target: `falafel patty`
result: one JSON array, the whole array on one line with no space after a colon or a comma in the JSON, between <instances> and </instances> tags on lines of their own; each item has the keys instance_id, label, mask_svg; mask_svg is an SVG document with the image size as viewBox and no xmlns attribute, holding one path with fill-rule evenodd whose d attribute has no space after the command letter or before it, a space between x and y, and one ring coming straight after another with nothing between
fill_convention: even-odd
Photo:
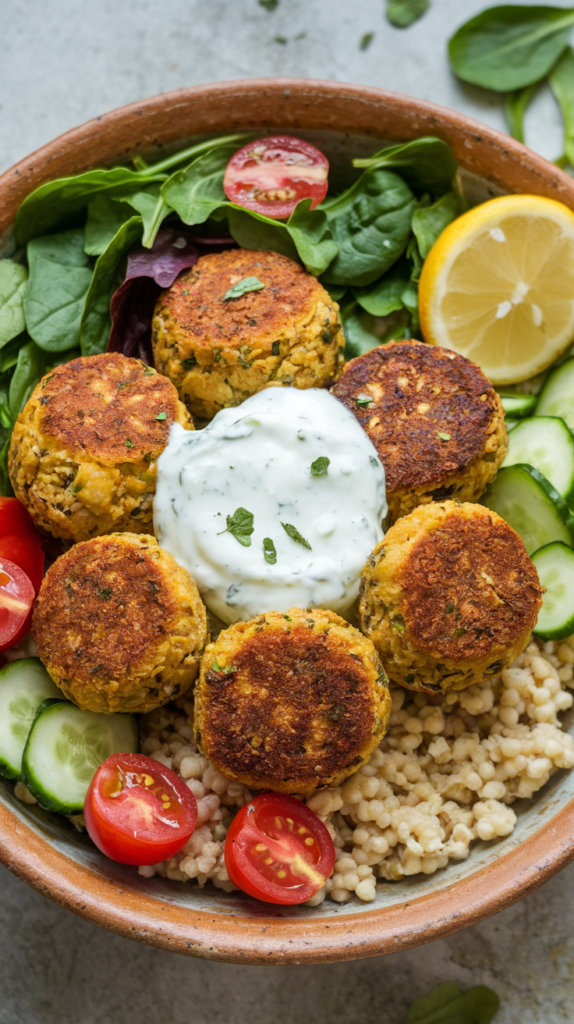
<instances>
[{"instance_id":1,"label":"falafel patty","mask_svg":"<svg viewBox=\"0 0 574 1024\"><path fill-rule=\"evenodd\" d=\"M32 631L41 659L54 682L79 708L99 712L149 712L186 691L195 678L207 638L206 611L191 576L150 536L123 533L105 536L76 544L53 564L44 578L33 612Z\"/></svg>"},{"instance_id":2,"label":"falafel patty","mask_svg":"<svg viewBox=\"0 0 574 1024\"><path fill-rule=\"evenodd\" d=\"M518 534L497 514L480 505L449 501L424 505L396 522L369 558L362 575L360 601L360 629L372 640L391 680L411 689L434 692L457 691L497 674L524 651L537 620L543 593L536 570Z\"/></svg>"},{"instance_id":3,"label":"falafel patty","mask_svg":"<svg viewBox=\"0 0 574 1024\"><path fill-rule=\"evenodd\" d=\"M463 501L476 501L494 477L507 452L508 442L500 398L478 366L467 359L446 349L411 340L392 342L373 349L349 362L331 392L354 413L375 446L385 469L390 524L423 503L453 497Z\"/></svg>"},{"instance_id":4,"label":"falafel patty","mask_svg":"<svg viewBox=\"0 0 574 1024\"><path fill-rule=\"evenodd\" d=\"M151 532L157 460L167 443L171 424L176 421L188 430L194 427L171 382L138 360L114 352L77 359L57 367L41 380L16 422L11 439L8 461L10 477L16 496L26 507L37 525L63 540L78 541L113 531Z\"/></svg>"},{"instance_id":5,"label":"falafel patty","mask_svg":"<svg viewBox=\"0 0 574 1024\"><path fill-rule=\"evenodd\" d=\"M195 726L197 743L222 773L251 787L291 793L307 793L319 787L338 784L365 761L384 735L390 714L391 700L385 675L373 644L342 618L330 611L291 608L287 613L269 612L227 628L206 649L195 694Z\"/></svg>"},{"instance_id":6,"label":"falafel patty","mask_svg":"<svg viewBox=\"0 0 574 1024\"><path fill-rule=\"evenodd\" d=\"M323 387L336 380L343 365L344 338L336 304L318 280L292 260L274 252L237 249L204 256L189 270L181 274L170 288L161 294L156 305L152 327L154 361L158 370L173 381L181 398L193 414L203 418L211 418L222 408L237 405L269 384L290 385L300 388ZM258 288L235 297L229 297L230 289L249 278L256 278Z\"/></svg>"}]
</instances>

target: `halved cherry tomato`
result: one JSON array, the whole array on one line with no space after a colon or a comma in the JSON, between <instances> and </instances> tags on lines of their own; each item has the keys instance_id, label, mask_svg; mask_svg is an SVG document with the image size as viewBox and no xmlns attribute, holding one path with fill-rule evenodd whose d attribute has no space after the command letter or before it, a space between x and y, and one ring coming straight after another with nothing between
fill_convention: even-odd
<instances>
[{"instance_id":1,"label":"halved cherry tomato","mask_svg":"<svg viewBox=\"0 0 574 1024\"><path fill-rule=\"evenodd\" d=\"M180 776L154 759L140 754L118 753L110 756L100 765L92 779L85 799L84 816L87 830L92 840L105 855L120 863L135 865L155 864L174 855L183 847L194 831L197 819L197 801Z\"/></svg>"},{"instance_id":2,"label":"halved cherry tomato","mask_svg":"<svg viewBox=\"0 0 574 1024\"><path fill-rule=\"evenodd\" d=\"M17 565L7 559L0 558L0 650L4 650L13 645L14 639L21 631L22 627L30 612L35 598L35 590L27 574Z\"/></svg>"},{"instance_id":3,"label":"halved cherry tomato","mask_svg":"<svg viewBox=\"0 0 574 1024\"><path fill-rule=\"evenodd\" d=\"M315 208L324 198L327 192L329 164L327 158L310 143L290 136L275 136L251 142L233 155L226 168L223 185L225 193L230 201L246 208L273 218L287 219L301 200L311 198L311 209Z\"/></svg>"},{"instance_id":4,"label":"halved cherry tomato","mask_svg":"<svg viewBox=\"0 0 574 1024\"><path fill-rule=\"evenodd\" d=\"M26 509L16 498L0 497L0 558L6 558L22 569L31 582L37 596L43 579L44 561L43 540ZM0 641L0 651L16 645L29 632L31 611L17 632L9 642Z\"/></svg>"},{"instance_id":5,"label":"halved cherry tomato","mask_svg":"<svg viewBox=\"0 0 574 1024\"><path fill-rule=\"evenodd\" d=\"M263 901L279 904L297 904L305 902L321 888L332 872L335 860L335 848L326 827L308 807L292 797L283 794L269 793L255 797L238 812L230 826L225 841L225 864L231 880L246 893Z\"/></svg>"}]
</instances>

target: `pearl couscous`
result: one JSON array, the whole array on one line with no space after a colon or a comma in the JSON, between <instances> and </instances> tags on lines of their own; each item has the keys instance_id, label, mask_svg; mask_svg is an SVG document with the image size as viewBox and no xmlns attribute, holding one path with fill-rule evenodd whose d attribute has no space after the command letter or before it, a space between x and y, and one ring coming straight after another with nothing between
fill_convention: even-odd
<instances>
[{"instance_id":1,"label":"pearl couscous","mask_svg":"<svg viewBox=\"0 0 574 1024\"><path fill-rule=\"evenodd\" d=\"M341 785L316 792L306 803L326 824L338 852L333 874L308 904L318 905L327 897L341 903L355 896L368 903L375 898L377 884L422 873L429 875L455 861L466 859L473 839L490 840L511 834L517 819L511 805L516 799L532 797L557 770L574 767L574 737L563 731L559 715L574 704L574 636L560 642L531 642L524 653L496 678L438 698L392 687L393 708L387 733L366 764ZM156 874L183 882L195 878L201 886L209 880L218 888L233 890L224 862L224 840L232 815L253 795L243 784L229 780L196 751L192 737L192 702L183 696L174 707L159 709L142 718L142 751L180 773L198 801L198 827L182 851L168 861L138 869L145 878Z\"/></svg>"}]
</instances>

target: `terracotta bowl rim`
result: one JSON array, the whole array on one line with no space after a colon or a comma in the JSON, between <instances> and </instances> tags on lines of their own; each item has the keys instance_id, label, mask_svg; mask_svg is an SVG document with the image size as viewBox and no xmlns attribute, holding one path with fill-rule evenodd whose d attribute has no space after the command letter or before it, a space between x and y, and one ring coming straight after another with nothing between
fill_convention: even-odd
<instances>
[{"instance_id":1,"label":"terracotta bowl rim","mask_svg":"<svg viewBox=\"0 0 574 1024\"><path fill-rule=\"evenodd\" d=\"M106 929L160 948L222 961L257 964L318 963L372 956L433 941L503 909L537 888L574 859L574 798L544 825L492 863L438 891L417 897L415 891L407 901L388 907L335 916L285 919L259 914L254 918L184 906L124 888L116 881L78 863L21 820L4 802L0 801L0 860L23 880L60 905ZM505 161L518 181L522 171L533 180L532 191L559 197L574 210L574 181L557 167L509 137L473 119L430 102L371 87L306 79L281 78L228 81L178 90L121 107L61 135L0 176L0 196L6 195L12 212L31 188L60 174L61 164L79 154L79 166L98 166L91 155L104 131L113 140L134 121L155 126L155 119L170 111L161 142L169 143L186 136L177 126L186 115L196 128L187 135L235 130L236 124L259 124L266 130L272 125L330 129L377 137L377 111L384 111L392 124L404 126L402 136L386 132L386 138L415 138L433 132L449 140L461 164L485 165L490 152L502 167L499 177L475 171L499 185L505 180ZM252 104L253 116L225 116L225 104L244 110L240 103ZM254 112L268 98L275 113L262 124ZM330 103L339 103L341 112L325 124L325 111ZM143 131L140 152L159 144ZM0 235L11 222L0 217Z\"/></svg>"}]
</instances>

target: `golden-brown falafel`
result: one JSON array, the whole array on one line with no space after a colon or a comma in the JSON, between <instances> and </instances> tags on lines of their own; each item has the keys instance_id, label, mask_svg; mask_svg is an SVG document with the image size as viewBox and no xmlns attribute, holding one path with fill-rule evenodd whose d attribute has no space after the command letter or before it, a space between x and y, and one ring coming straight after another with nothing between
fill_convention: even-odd
<instances>
[{"instance_id":1,"label":"golden-brown falafel","mask_svg":"<svg viewBox=\"0 0 574 1024\"><path fill-rule=\"evenodd\" d=\"M338 784L365 762L386 731L391 703L386 677L373 645L356 629L331 611L291 608L287 613L269 612L229 627L206 649L195 694L195 723L197 743L220 771L250 787L305 794L319 787Z\"/></svg>"},{"instance_id":2,"label":"golden-brown falafel","mask_svg":"<svg viewBox=\"0 0 574 1024\"><path fill-rule=\"evenodd\" d=\"M434 692L455 691L496 675L524 650L537 619L543 592L535 569L518 534L498 515L480 505L449 501L424 505L397 521L369 558L362 575L360 601L360 628L373 642L391 680L409 688Z\"/></svg>"},{"instance_id":3,"label":"golden-brown falafel","mask_svg":"<svg viewBox=\"0 0 574 1024\"><path fill-rule=\"evenodd\" d=\"M236 405L271 383L306 388L327 386L338 377L343 364L344 339L337 306L318 280L289 258L273 252L238 249L204 256L189 270L181 274L172 286L161 294L154 313L152 334L155 367L173 381L181 397L193 414L203 418L211 418L222 408ZM226 298L230 288L248 278L255 278L265 286L234 298Z\"/></svg>"},{"instance_id":4,"label":"golden-brown falafel","mask_svg":"<svg viewBox=\"0 0 574 1024\"><path fill-rule=\"evenodd\" d=\"M341 378L332 389L333 394L354 413L375 446L385 469L390 523L426 502L452 497L464 501L476 501L494 477L506 454L508 444L501 399L477 365L450 350L413 341L396 341L373 349L348 363Z\"/></svg>"},{"instance_id":5,"label":"golden-brown falafel","mask_svg":"<svg viewBox=\"0 0 574 1024\"><path fill-rule=\"evenodd\" d=\"M155 490L156 461L167 443L169 430L174 420L189 430L193 425L171 382L137 360L115 352L77 359L59 366L41 380L15 424L9 451L9 472L15 494L26 507L37 525L64 540L78 541L112 531L148 532L152 530L152 503Z\"/></svg>"},{"instance_id":6,"label":"golden-brown falafel","mask_svg":"<svg viewBox=\"0 0 574 1024\"><path fill-rule=\"evenodd\" d=\"M207 637L206 611L193 579L151 536L122 533L97 538L75 545L57 560L47 572L34 607L32 630L40 657L56 685L82 709L100 712L148 712L185 692L196 676Z\"/></svg>"}]
</instances>

